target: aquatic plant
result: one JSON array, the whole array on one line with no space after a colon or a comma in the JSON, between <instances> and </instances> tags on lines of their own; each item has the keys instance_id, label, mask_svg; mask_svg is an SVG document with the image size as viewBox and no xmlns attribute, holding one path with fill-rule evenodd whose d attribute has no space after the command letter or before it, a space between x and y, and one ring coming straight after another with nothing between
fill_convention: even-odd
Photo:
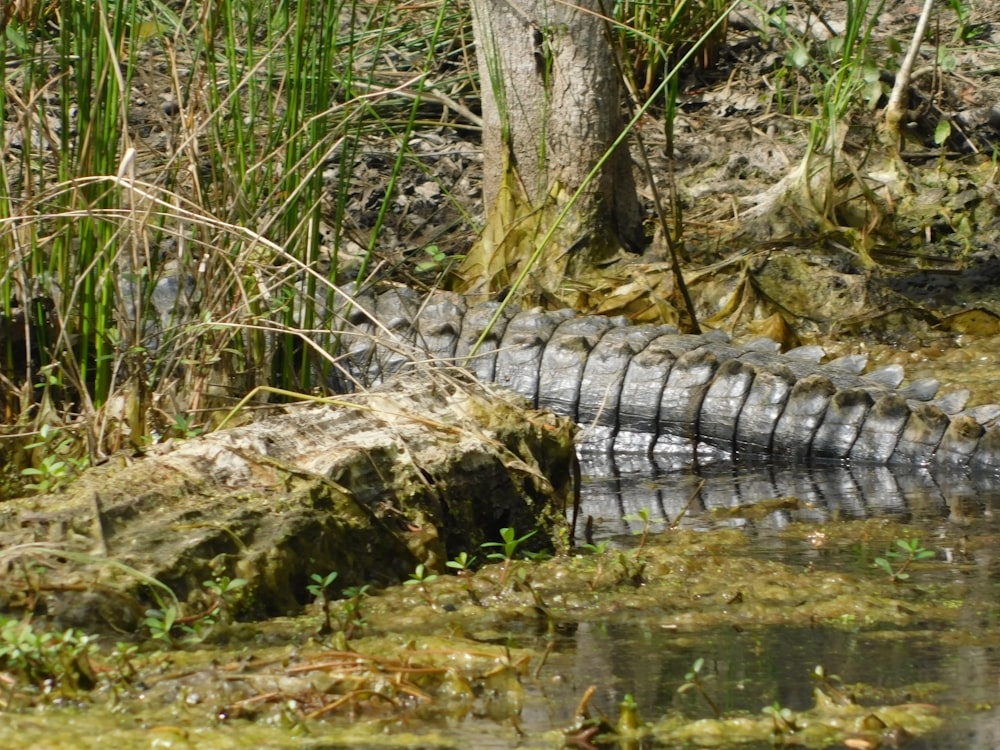
<instances>
[{"instance_id":1,"label":"aquatic plant","mask_svg":"<svg viewBox=\"0 0 1000 750\"><path fill-rule=\"evenodd\" d=\"M704 658L699 657L694 663L690 671L685 674L685 682L676 690L680 694L693 690L698 693L710 708L717 719L722 718L722 713L717 703L707 691L700 677L705 662Z\"/></svg>"},{"instance_id":2,"label":"aquatic plant","mask_svg":"<svg viewBox=\"0 0 1000 750\"><path fill-rule=\"evenodd\" d=\"M138 675L138 669L136 665L136 660L139 654L139 647L135 644L120 641L117 642L111 655L111 663L117 671L117 679L112 681L112 687L119 683L132 683Z\"/></svg>"},{"instance_id":3,"label":"aquatic plant","mask_svg":"<svg viewBox=\"0 0 1000 750\"><path fill-rule=\"evenodd\" d=\"M88 691L97 686L97 679L90 662L95 638L75 629L69 629L59 632L36 629L32 623L0 617L0 669L7 673L11 695L18 680L48 692L57 691L66 697L73 697L80 691ZM11 700L9 696L6 703L9 709Z\"/></svg>"},{"instance_id":4,"label":"aquatic plant","mask_svg":"<svg viewBox=\"0 0 1000 750\"><path fill-rule=\"evenodd\" d=\"M918 538L910 539L896 539L895 544L899 551L889 550L884 557L876 557L873 564L885 572L893 582L903 581L910 577L908 570L914 563L935 557L935 552L922 547ZM893 567L892 560L902 561L897 567Z\"/></svg>"},{"instance_id":5,"label":"aquatic plant","mask_svg":"<svg viewBox=\"0 0 1000 750\"><path fill-rule=\"evenodd\" d=\"M640 536L639 543L630 555L625 552L619 553L618 560L622 573L620 580L637 587L645 583L645 571L646 565L644 552L647 545L652 524L652 516L649 508L645 507L635 513L624 516L622 520L641 523L641 528L633 533Z\"/></svg>"},{"instance_id":6,"label":"aquatic plant","mask_svg":"<svg viewBox=\"0 0 1000 750\"><path fill-rule=\"evenodd\" d=\"M628 522L641 522L641 529L635 533L640 535L640 539L639 544L636 550L637 555L641 554L647 544L652 522L651 510L647 507L644 507L635 513L626 515L622 519Z\"/></svg>"},{"instance_id":7,"label":"aquatic plant","mask_svg":"<svg viewBox=\"0 0 1000 750\"><path fill-rule=\"evenodd\" d=\"M622 570L620 581L627 582L635 587L641 586L645 581L645 561L637 554L631 557L624 552L618 554L618 563Z\"/></svg>"},{"instance_id":8,"label":"aquatic plant","mask_svg":"<svg viewBox=\"0 0 1000 750\"><path fill-rule=\"evenodd\" d=\"M841 705L849 705L855 703L854 697L844 693L839 684L841 680L840 676L835 674L828 674L822 665L817 665L814 669L812 675L820 684L822 690L831 698Z\"/></svg>"},{"instance_id":9,"label":"aquatic plant","mask_svg":"<svg viewBox=\"0 0 1000 750\"><path fill-rule=\"evenodd\" d=\"M310 579L314 582L307 585L307 590L321 606L323 617L323 624L320 630L320 634L328 634L333 632L329 602L327 591L330 585L335 581L338 576L338 571L333 571L324 576L315 573L311 574Z\"/></svg>"},{"instance_id":10,"label":"aquatic plant","mask_svg":"<svg viewBox=\"0 0 1000 750\"><path fill-rule=\"evenodd\" d=\"M334 600L329 591L332 584L338 577L337 570L324 575L314 573L309 577L313 582L307 585L307 591L313 596L316 603L320 605L323 617L323 622L319 631L319 635L328 635L336 631L342 634L343 639L350 640L367 623L361 613L363 600L371 588L368 584L346 588L341 592L344 598L338 602L336 608L331 606Z\"/></svg>"},{"instance_id":11,"label":"aquatic plant","mask_svg":"<svg viewBox=\"0 0 1000 750\"><path fill-rule=\"evenodd\" d=\"M762 713L772 717L774 725L774 736L775 740L786 735L794 733L798 727L796 719L795 712L788 708L781 706L780 701L775 701L772 705L763 708Z\"/></svg>"},{"instance_id":12,"label":"aquatic plant","mask_svg":"<svg viewBox=\"0 0 1000 750\"><path fill-rule=\"evenodd\" d=\"M243 595L244 590L248 583L247 579L220 576L203 583L204 593L200 598L205 603L203 607L182 617L180 605L176 602L168 603L159 602L159 607L146 610L143 623L149 631L150 637L154 640L173 644L176 633L183 633L185 642L190 644L203 642L209 629L219 623L231 621Z\"/></svg>"},{"instance_id":13,"label":"aquatic plant","mask_svg":"<svg viewBox=\"0 0 1000 750\"><path fill-rule=\"evenodd\" d=\"M601 576L604 571L604 563L609 546L609 542L606 540L596 544L590 543L582 544L582 548L598 558L595 572L590 584L591 591L595 589Z\"/></svg>"},{"instance_id":14,"label":"aquatic plant","mask_svg":"<svg viewBox=\"0 0 1000 750\"><path fill-rule=\"evenodd\" d=\"M619 705L619 717L615 727L618 735L627 738L634 738L641 733L642 727L642 722L639 714L638 705L633 696L627 693Z\"/></svg>"},{"instance_id":15,"label":"aquatic plant","mask_svg":"<svg viewBox=\"0 0 1000 750\"><path fill-rule=\"evenodd\" d=\"M371 586L366 584L360 586L348 587L341 592L345 598L340 603L338 617L344 637L348 640L352 638L367 624L361 612L363 599L367 596Z\"/></svg>"},{"instance_id":16,"label":"aquatic plant","mask_svg":"<svg viewBox=\"0 0 1000 750\"><path fill-rule=\"evenodd\" d=\"M514 557L519 547L538 532L532 531L518 538L515 529L510 527L500 529L501 542L486 542L481 545L482 548L499 548L503 551L487 553L487 559L502 561L503 565L501 571L500 585L504 587L509 577Z\"/></svg>"}]
</instances>

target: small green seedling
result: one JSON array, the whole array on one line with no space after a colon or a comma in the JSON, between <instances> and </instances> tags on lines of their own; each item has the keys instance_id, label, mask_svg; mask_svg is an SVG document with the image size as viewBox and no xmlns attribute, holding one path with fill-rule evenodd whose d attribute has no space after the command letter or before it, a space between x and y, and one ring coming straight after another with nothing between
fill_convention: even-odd
<instances>
[{"instance_id":1,"label":"small green seedling","mask_svg":"<svg viewBox=\"0 0 1000 750\"><path fill-rule=\"evenodd\" d=\"M899 551L893 550L888 551L885 557L876 557L873 564L887 573L893 582L897 582L908 579L910 575L908 570L914 563L935 557L935 552L922 547L918 538L898 539L894 542ZM893 567L892 560L903 561L897 567Z\"/></svg>"},{"instance_id":2,"label":"small green seedling","mask_svg":"<svg viewBox=\"0 0 1000 750\"><path fill-rule=\"evenodd\" d=\"M467 575L472 572L472 567L477 559L475 556L471 556L466 552L462 551L454 559L446 562L446 566L457 571L457 575Z\"/></svg>"},{"instance_id":3,"label":"small green seedling","mask_svg":"<svg viewBox=\"0 0 1000 750\"><path fill-rule=\"evenodd\" d=\"M309 578L314 582L307 585L307 590L321 606L324 620L320 630L320 634L325 635L333 632L333 628L331 620L329 601L329 597L327 591L330 585L335 581L338 576L337 571L333 571L324 576L314 573Z\"/></svg>"},{"instance_id":4,"label":"small green seedling","mask_svg":"<svg viewBox=\"0 0 1000 750\"><path fill-rule=\"evenodd\" d=\"M413 573L410 574L408 580L403 582L403 586L417 586L429 605L434 606L434 600L424 585L437 579L437 574L431 573L422 562L416 566Z\"/></svg>"},{"instance_id":5,"label":"small green seedling","mask_svg":"<svg viewBox=\"0 0 1000 750\"><path fill-rule=\"evenodd\" d=\"M326 597L327 590L338 577L338 571L333 571L325 576L313 573L310 577L313 583L307 585L307 591L317 599L322 597Z\"/></svg>"},{"instance_id":6,"label":"small green seedling","mask_svg":"<svg viewBox=\"0 0 1000 750\"><path fill-rule=\"evenodd\" d=\"M35 479L25 487L42 494L57 490L88 466L88 459L73 457L74 444L71 438L61 438L58 428L45 424L39 429L39 440L25 446L26 451L44 447L47 454L43 456L37 467L28 467L21 470L22 477Z\"/></svg>"},{"instance_id":7,"label":"small green seedling","mask_svg":"<svg viewBox=\"0 0 1000 750\"><path fill-rule=\"evenodd\" d=\"M178 616L178 611L176 607L166 605L163 609L153 608L146 611L143 623L148 629L153 640L158 640L173 643L172 632Z\"/></svg>"},{"instance_id":8,"label":"small green seedling","mask_svg":"<svg viewBox=\"0 0 1000 750\"><path fill-rule=\"evenodd\" d=\"M213 624L221 619L226 621L230 621L238 607L248 581L242 578L230 578L226 576L220 576L212 580L205 581L203 585L213 596L214 600L209 610L212 614L202 620L206 624Z\"/></svg>"},{"instance_id":9,"label":"small green seedling","mask_svg":"<svg viewBox=\"0 0 1000 750\"><path fill-rule=\"evenodd\" d=\"M502 548L502 552L488 553L487 558L495 560L511 560L514 556L518 548L527 540L536 534L536 531L532 531L518 538L515 529L507 527L500 530L502 542L486 542L481 545L484 548Z\"/></svg>"},{"instance_id":10,"label":"small green seedling","mask_svg":"<svg viewBox=\"0 0 1000 750\"><path fill-rule=\"evenodd\" d=\"M422 585L437 579L437 575L429 572L424 563L420 563L416 567L413 573L410 574L408 580L404 581L404 585Z\"/></svg>"},{"instance_id":11,"label":"small green seedling","mask_svg":"<svg viewBox=\"0 0 1000 750\"><path fill-rule=\"evenodd\" d=\"M202 426L196 426L194 417L187 414L175 414L174 421L170 428L172 433L178 437L185 439L193 438L202 434L206 429Z\"/></svg>"},{"instance_id":12,"label":"small green seedling","mask_svg":"<svg viewBox=\"0 0 1000 750\"><path fill-rule=\"evenodd\" d=\"M722 713L716 701L709 695L700 679L700 674L704 666L705 661L704 658L698 658L693 665L691 671L685 674L685 678L686 682L679 687L677 693L682 694L691 690L695 690L699 694L712 710L716 718L722 718Z\"/></svg>"},{"instance_id":13,"label":"small green seedling","mask_svg":"<svg viewBox=\"0 0 1000 750\"><path fill-rule=\"evenodd\" d=\"M514 556L521 545L538 532L532 531L518 538L515 529L507 527L500 530L501 542L486 542L480 545L484 548L500 548L502 552L492 552L487 555L487 559L503 561L504 565L501 572L500 586L505 585L509 576Z\"/></svg>"},{"instance_id":14,"label":"small green seedling","mask_svg":"<svg viewBox=\"0 0 1000 750\"><path fill-rule=\"evenodd\" d=\"M417 272L425 272L434 271L438 272L447 270L451 264L458 263L464 259L465 255L450 255L435 244L424 246L423 250L426 255L426 259L418 263L416 267Z\"/></svg>"},{"instance_id":15,"label":"small green seedling","mask_svg":"<svg viewBox=\"0 0 1000 750\"><path fill-rule=\"evenodd\" d=\"M475 564L477 558L463 551L457 555L454 559L446 562L446 566L457 572L456 574L464 579L466 590L473 601L478 602L478 598L474 589L473 584L474 579L472 566Z\"/></svg>"}]
</instances>

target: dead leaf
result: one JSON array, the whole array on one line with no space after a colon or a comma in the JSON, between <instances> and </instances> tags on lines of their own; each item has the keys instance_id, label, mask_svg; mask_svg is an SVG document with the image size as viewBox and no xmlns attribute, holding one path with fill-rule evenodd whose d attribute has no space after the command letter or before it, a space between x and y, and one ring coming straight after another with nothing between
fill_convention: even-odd
<instances>
[{"instance_id":1,"label":"dead leaf","mask_svg":"<svg viewBox=\"0 0 1000 750\"><path fill-rule=\"evenodd\" d=\"M755 335L764 336L778 342L783 350L790 349L799 346L800 342L796 334L787 324L784 318L778 313L774 313L763 320L750 322L748 326L749 331Z\"/></svg>"},{"instance_id":2,"label":"dead leaf","mask_svg":"<svg viewBox=\"0 0 1000 750\"><path fill-rule=\"evenodd\" d=\"M942 319L939 324L940 329L956 333L980 336L991 336L1000 333L1000 316L984 308L974 308L950 315Z\"/></svg>"}]
</instances>

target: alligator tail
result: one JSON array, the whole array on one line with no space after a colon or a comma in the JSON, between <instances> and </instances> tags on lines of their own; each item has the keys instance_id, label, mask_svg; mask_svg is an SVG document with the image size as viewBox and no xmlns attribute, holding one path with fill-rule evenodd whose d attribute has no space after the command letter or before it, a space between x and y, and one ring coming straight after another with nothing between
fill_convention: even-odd
<instances>
[{"instance_id":1,"label":"alligator tail","mask_svg":"<svg viewBox=\"0 0 1000 750\"><path fill-rule=\"evenodd\" d=\"M351 302L343 330L348 370L362 383L371 384L398 372L417 358L465 367L479 379L509 388L539 406L577 420L591 440L614 446L615 451L686 450L701 444L735 455L774 455L801 461L830 461L863 464L941 465L1000 472L1000 405L964 409L967 393L959 392L937 399L937 381L923 380L902 386L902 370L897 365L863 375L864 358L852 357L821 364L819 348L806 347L782 355L768 339L736 346L721 334L685 335L666 325L631 325L626 319L561 311L502 309L495 303L468 307L461 297L443 292L424 299L410 289L400 289Z\"/></svg>"}]
</instances>

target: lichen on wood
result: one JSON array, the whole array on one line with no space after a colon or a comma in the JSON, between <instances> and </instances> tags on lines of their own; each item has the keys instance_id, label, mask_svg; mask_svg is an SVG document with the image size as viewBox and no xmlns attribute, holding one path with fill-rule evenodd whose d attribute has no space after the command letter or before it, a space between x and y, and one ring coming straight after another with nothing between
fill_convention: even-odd
<instances>
[{"instance_id":1,"label":"lichen on wood","mask_svg":"<svg viewBox=\"0 0 1000 750\"><path fill-rule=\"evenodd\" d=\"M438 373L414 372L370 393L350 397L350 405L296 405L253 424L150 450L146 456L123 466L121 458L87 473L64 493L6 502L0 517L0 564L11 570L21 569L20 560L45 555L45 573L30 585L48 599L46 611L63 626L93 626L94 607L82 603L96 585L142 599L145 585L129 569L166 583L182 600L219 575L248 579L254 615L285 614L310 600L306 588L311 574L339 571L338 586L402 581L419 563L439 572L450 557L499 537L499 528L538 529L541 542L553 547L567 540L566 513L575 496L573 426L568 421L528 409L510 398ZM14 610L26 599L25 587L6 575L0 605ZM125 603L114 612L99 613L104 625L126 630L136 618ZM74 552L74 559L58 557L58 551Z\"/></svg>"}]
</instances>

